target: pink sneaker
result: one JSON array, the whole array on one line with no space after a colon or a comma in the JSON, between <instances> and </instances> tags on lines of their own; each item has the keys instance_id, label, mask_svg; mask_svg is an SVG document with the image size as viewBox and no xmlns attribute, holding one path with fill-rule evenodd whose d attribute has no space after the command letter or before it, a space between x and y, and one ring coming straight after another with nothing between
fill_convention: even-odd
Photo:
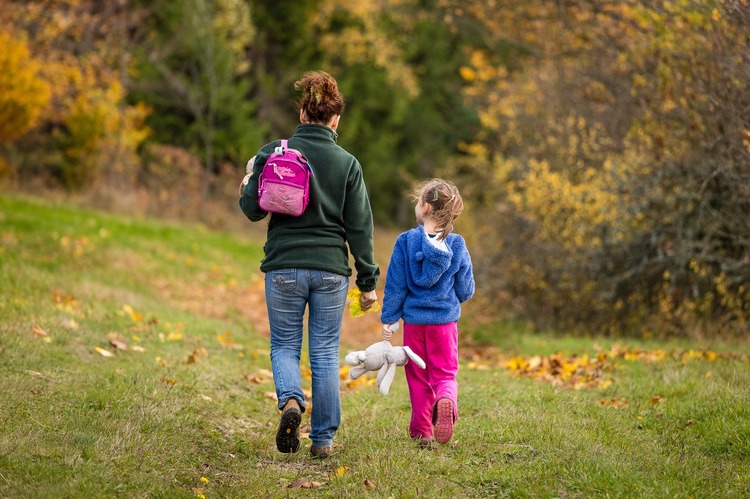
<instances>
[{"instance_id":1,"label":"pink sneaker","mask_svg":"<svg viewBox=\"0 0 750 499\"><path fill-rule=\"evenodd\" d=\"M450 399L442 398L437 401L435 408L434 425L434 433L435 439L438 443L443 444L449 442L453 435L454 429L454 408L453 403Z\"/></svg>"}]
</instances>

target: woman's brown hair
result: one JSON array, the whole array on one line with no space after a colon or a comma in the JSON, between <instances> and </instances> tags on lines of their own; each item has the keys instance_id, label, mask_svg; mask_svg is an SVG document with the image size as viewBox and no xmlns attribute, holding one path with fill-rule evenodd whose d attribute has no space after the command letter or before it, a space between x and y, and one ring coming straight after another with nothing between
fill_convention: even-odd
<instances>
[{"instance_id":1,"label":"woman's brown hair","mask_svg":"<svg viewBox=\"0 0 750 499\"><path fill-rule=\"evenodd\" d=\"M436 178L419 184L415 189L413 196L416 202L420 202L431 205L431 213L430 215L436 224L435 230L440 233L437 239L442 240L446 239L453 229L453 224L463 210L464 204L457 187L451 182Z\"/></svg>"},{"instance_id":2,"label":"woman's brown hair","mask_svg":"<svg viewBox=\"0 0 750 499\"><path fill-rule=\"evenodd\" d=\"M344 99L338 88L336 80L329 74L323 71L312 71L304 73L294 85L294 89L302 92L298 101L298 108L304 111L309 122L314 123L327 124L336 116L341 114L345 105Z\"/></svg>"}]
</instances>

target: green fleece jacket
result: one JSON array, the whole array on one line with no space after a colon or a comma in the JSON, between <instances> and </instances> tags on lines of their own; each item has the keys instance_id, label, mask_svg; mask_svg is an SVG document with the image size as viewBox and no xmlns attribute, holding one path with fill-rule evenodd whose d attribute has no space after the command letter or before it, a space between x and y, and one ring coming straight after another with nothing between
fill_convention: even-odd
<instances>
[{"instance_id":1,"label":"green fleece jacket","mask_svg":"<svg viewBox=\"0 0 750 499\"><path fill-rule=\"evenodd\" d=\"M265 255L260 267L263 272L287 268L301 268L323 270L348 276L352 275L347 244L353 256L357 273L356 284L361 291L375 290L380 269L374 261L372 212L364 182L361 166L355 157L335 143L336 132L327 126L315 124L301 124L288 142L288 146L301 151L308 160L313 171L310 183L310 200L305 212L299 217L272 213L268 224L267 239L264 249ZM252 173L239 201L242 211L252 221L259 221L269 215L258 206L258 178L269 156L281 142L277 140L262 147L256 156Z\"/></svg>"}]
</instances>

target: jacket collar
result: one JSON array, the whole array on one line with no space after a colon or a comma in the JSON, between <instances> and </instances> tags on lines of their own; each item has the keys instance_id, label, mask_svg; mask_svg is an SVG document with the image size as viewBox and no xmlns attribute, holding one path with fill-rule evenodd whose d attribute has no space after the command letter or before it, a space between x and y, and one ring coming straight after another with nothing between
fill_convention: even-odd
<instances>
[{"instance_id":1,"label":"jacket collar","mask_svg":"<svg viewBox=\"0 0 750 499\"><path fill-rule=\"evenodd\" d=\"M308 138L316 138L329 139L335 142L338 136L337 132L325 125L317 124L311 123L313 124L301 124L297 126L295 133L298 136Z\"/></svg>"}]
</instances>

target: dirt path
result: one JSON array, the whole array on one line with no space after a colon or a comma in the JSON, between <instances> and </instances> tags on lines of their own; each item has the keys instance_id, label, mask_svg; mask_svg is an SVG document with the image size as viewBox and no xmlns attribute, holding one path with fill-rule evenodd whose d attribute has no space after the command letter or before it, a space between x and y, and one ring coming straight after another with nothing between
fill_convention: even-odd
<instances>
[{"instance_id":1,"label":"dirt path","mask_svg":"<svg viewBox=\"0 0 750 499\"><path fill-rule=\"evenodd\" d=\"M236 332L232 335L238 339L254 330L260 336L268 338L270 333L266 309L263 273L256 272L245 278L241 284L232 284L218 283L209 275L188 286L175 286L174 281L158 280L153 282L160 294L180 307L193 313L209 317L223 319L239 316L247 325L247 329L241 332ZM360 350L381 339L379 316L378 312L368 313L359 318L351 318L347 307L344 314L341 337L341 350L345 352L352 350ZM382 303L382 290L378 290L378 295ZM353 278L350 282L350 289L354 286Z\"/></svg>"},{"instance_id":2,"label":"dirt path","mask_svg":"<svg viewBox=\"0 0 750 499\"><path fill-rule=\"evenodd\" d=\"M363 316L358 318L352 318L348 311L349 299L344 314L341 335L341 346L343 351L363 349L373 343L382 339L380 332L381 327L378 312L367 313ZM249 322L260 335L267 338L270 334L266 310L265 295L263 280L259 277L238 300L237 309L241 314L247 317ZM378 290L378 295L382 304L382 291ZM350 283L350 289L354 286L353 279Z\"/></svg>"}]
</instances>

